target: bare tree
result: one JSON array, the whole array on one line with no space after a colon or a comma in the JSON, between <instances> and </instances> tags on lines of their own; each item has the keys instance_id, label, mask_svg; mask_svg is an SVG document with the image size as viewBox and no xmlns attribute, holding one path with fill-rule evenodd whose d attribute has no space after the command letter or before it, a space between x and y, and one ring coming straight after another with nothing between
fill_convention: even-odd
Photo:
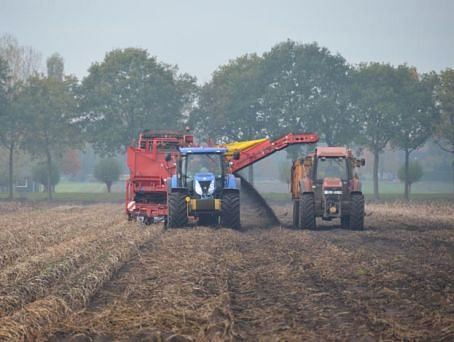
<instances>
[{"instance_id":1,"label":"bare tree","mask_svg":"<svg viewBox=\"0 0 454 342\"><path fill-rule=\"evenodd\" d=\"M0 57L6 61L8 66L8 77L6 86L7 90L7 98L8 106L1 119L0 138L0 144L4 146L8 149L9 157L8 161L9 187L9 198L12 199L14 195L13 187L14 181L14 153L16 150L23 132L23 124L21 121L20 114L14 110L14 102L21 90L21 85L26 84L29 78L40 70L41 62L41 54L36 51L32 48L27 46L20 46L16 38L11 35L4 35L0 37Z\"/></svg>"},{"instance_id":2,"label":"bare tree","mask_svg":"<svg viewBox=\"0 0 454 342\"><path fill-rule=\"evenodd\" d=\"M42 58L41 53L38 52L31 47L27 46L21 46L16 38L8 33L0 37L0 56L7 61L10 71L10 81L12 86L20 82L26 82L29 77L42 70Z\"/></svg>"}]
</instances>

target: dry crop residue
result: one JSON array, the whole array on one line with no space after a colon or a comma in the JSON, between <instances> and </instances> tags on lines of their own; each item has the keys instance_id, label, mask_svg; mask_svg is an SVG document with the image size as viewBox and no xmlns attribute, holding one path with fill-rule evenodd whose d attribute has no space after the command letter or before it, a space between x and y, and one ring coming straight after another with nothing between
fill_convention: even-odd
<instances>
[{"instance_id":1,"label":"dry crop residue","mask_svg":"<svg viewBox=\"0 0 454 342\"><path fill-rule=\"evenodd\" d=\"M86 207L69 206L61 207L31 206L23 205L14 210L0 210L0 340L34 340L44 338L46 331L74 311L84 308L91 298L122 265L136 255L139 247L161 233L158 229L146 230L126 222L119 207L115 205L101 205Z\"/></svg>"},{"instance_id":2,"label":"dry crop residue","mask_svg":"<svg viewBox=\"0 0 454 342\"><path fill-rule=\"evenodd\" d=\"M454 218L451 204L430 206L397 204L391 205L376 204L367 206L366 231L358 232L343 230L335 225L321 225L320 231L299 231L278 227L267 229L254 225L255 213L245 208L243 212L246 229L241 232L203 227L169 230L155 236L101 288L83 310L69 312L61 323L48 326L45 337L55 341L166 340L170 341L257 340L265 341L286 340L450 340L454 339L454 276L452 270L454 263ZM282 221L289 220L288 205L276 209Z\"/></svg>"}]
</instances>

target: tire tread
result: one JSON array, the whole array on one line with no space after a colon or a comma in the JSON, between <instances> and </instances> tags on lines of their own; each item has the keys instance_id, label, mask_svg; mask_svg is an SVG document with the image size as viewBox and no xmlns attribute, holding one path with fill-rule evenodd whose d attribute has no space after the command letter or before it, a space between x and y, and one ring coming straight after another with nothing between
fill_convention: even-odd
<instances>
[{"instance_id":1,"label":"tire tread","mask_svg":"<svg viewBox=\"0 0 454 342\"><path fill-rule=\"evenodd\" d=\"M186 194L179 192L173 192L168 194L168 213L167 226L171 228L179 228L187 226L188 222L187 211L187 205L185 200Z\"/></svg>"},{"instance_id":2,"label":"tire tread","mask_svg":"<svg viewBox=\"0 0 454 342\"><path fill-rule=\"evenodd\" d=\"M240 197L239 192L226 192L223 196L221 206L221 225L227 228L237 229L241 229L240 210Z\"/></svg>"},{"instance_id":3,"label":"tire tread","mask_svg":"<svg viewBox=\"0 0 454 342\"><path fill-rule=\"evenodd\" d=\"M315 230L316 228L315 207L314 198L314 194L310 193L303 193L300 200L299 227L301 229L306 229Z\"/></svg>"},{"instance_id":4,"label":"tire tread","mask_svg":"<svg viewBox=\"0 0 454 342\"><path fill-rule=\"evenodd\" d=\"M350 222L350 229L353 230L363 230L364 228L364 207L365 203L363 194L359 193L355 193L351 195L351 199Z\"/></svg>"}]
</instances>

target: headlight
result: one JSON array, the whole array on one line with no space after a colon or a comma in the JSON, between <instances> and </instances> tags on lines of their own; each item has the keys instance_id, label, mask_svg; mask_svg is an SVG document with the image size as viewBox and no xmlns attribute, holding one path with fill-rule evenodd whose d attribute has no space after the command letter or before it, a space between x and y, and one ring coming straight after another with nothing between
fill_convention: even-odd
<instances>
[{"instance_id":1,"label":"headlight","mask_svg":"<svg viewBox=\"0 0 454 342\"><path fill-rule=\"evenodd\" d=\"M215 189L215 180L212 180L209 187L208 192L209 195L213 194L213 193Z\"/></svg>"},{"instance_id":2,"label":"headlight","mask_svg":"<svg viewBox=\"0 0 454 342\"><path fill-rule=\"evenodd\" d=\"M342 190L324 190L324 194L333 194L340 195L342 194Z\"/></svg>"},{"instance_id":3,"label":"headlight","mask_svg":"<svg viewBox=\"0 0 454 342\"><path fill-rule=\"evenodd\" d=\"M199 181L195 180L195 189L194 187L195 192L199 195L202 195L203 194L202 189L200 185Z\"/></svg>"}]
</instances>

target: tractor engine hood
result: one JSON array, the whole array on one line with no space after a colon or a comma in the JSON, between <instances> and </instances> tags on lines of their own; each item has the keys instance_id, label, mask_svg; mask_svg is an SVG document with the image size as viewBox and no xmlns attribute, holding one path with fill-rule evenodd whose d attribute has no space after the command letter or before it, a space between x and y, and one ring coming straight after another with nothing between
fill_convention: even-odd
<instances>
[{"instance_id":1,"label":"tractor engine hood","mask_svg":"<svg viewBox=\"0 0 454 342\"><path fill-rule=\"evenodd\" d=\"M201 173L196 173L194 179L194 191L203 198L208 198L212 196L214 192L215 188L215 178L214 174L205 172Z\"/></svg>"},{"instance_id":2,"label":"tractor engine hood","mask_svg":"<svg viewBox=\"0 0 454 342\"><path fill-rule=\"evenodd\" d=\"M342 182L340 178L334 177L326 177L325 179L324 177L322 188L323 186L323 190L332 189L336 189L336 190L340 189L341 191L342 187Z\"/></svg>"}]
</instances>

